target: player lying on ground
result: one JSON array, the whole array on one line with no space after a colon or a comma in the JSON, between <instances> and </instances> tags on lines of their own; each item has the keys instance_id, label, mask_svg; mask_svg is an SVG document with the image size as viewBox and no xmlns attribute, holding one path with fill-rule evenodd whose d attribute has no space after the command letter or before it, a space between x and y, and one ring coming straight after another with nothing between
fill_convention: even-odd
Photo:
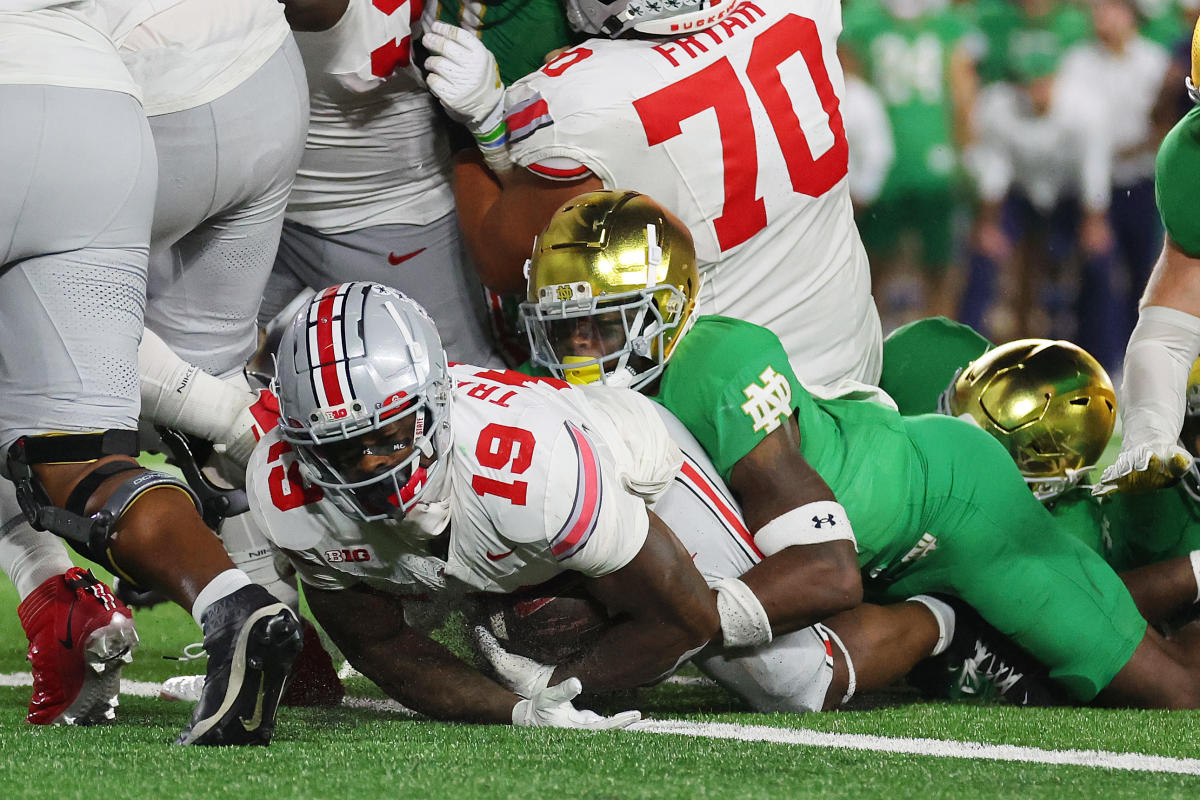
<instances>
[{"instance_id":1,"label":"player lying on ground","mask_svg":"<svg viewBox=\"0 0 1200 800\"><path fill-rule=\"evenodd\" d=\"M650 404L634 393L608 389L584 392L557 381L535 381L522 375L461 365L448 368L433 322L411 299L378 284L350 283L325 289L306 304L283 337L278 355L281 428L265 436L251 458L248 480L252 514L275 545L288 554L300 575L312 611L352 664L402 704L439 719L588 728L620 727L638 718L635 712L604 718L571 706L582 685L596 692L655 681L710 641L720 626L716 602L685 550L645 504L668 487L681 461ZM430 607L470 592L506 592L538 584L570 569L583 575L587 592L624 618L574 661L531 674L515 694L476 671L421 632ZM624 426L636 427L641 437L631 445L620 434Z\"/></svg>"},{"instance_id":2,"label":"player lying on ground","mask_svg":"<svg viewBox=\"0 0 1200 800\"><path fill-rule=\"evenodd\" d=\"M629 291L594 294L590 275L532 272L527 315L537 360L567 378L635 383L687 424L741 501L750 527L763 552L797 548L789 574L811 574L814 579L789 585L818 593L811 603L788 605L792 621L817 621L829 587L853 586L860 570L871 595L897 601L918 593L943 592L960 598L1050 668L1050 673L1076 701L1184 709L1200 705L1200 651L1165 640L1147 625L1121 581L1097 555L1061 530L1028 491L1004 448L976 426L944 416L901 417L894 409L854 398L821 399L798 383L776 338L766 329L726 318L704 316L667 351L656 317L636 299L654 291L674 291L650 263L672 235L688 235L680 223L667 215L662 226L644 232L647 260L626 272L620 263L600 261L610 279ZM577 247L598 246L591 238L611 204L597 204L565 238ZM779 575L750 572L742 579L755 590ZM826 547L824 559L799 557L816 540ZM553 237L558 264L569 246ZM782 609L764 606L773 625Z\"/></svg>"}]
</instances>

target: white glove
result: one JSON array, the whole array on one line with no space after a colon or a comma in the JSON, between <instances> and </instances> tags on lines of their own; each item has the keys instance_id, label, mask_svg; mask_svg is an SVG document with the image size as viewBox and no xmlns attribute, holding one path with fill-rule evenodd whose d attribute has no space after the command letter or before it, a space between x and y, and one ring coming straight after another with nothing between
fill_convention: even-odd
<instances>
[{"instance_id":1,"label":"white glove","mask_svg":"<svg viewBox=\"0 0 1200 800\"><path fill-rule=\"evenodd\" d=\"M640 713L636 710L621 712L607 718L589 710L576 709L570 702L582 692L581 682L576 678L570 678L554 686L545 688L530 697L520 701L513 707L512 718L514 726L570 728L589 730L609 730L627 727L640 719Z\"/></svg>"},{"instance_id":2,"label":"white glove","mask_svg":"<svg viewBox=\"0 0 1200 800\"><path fill-rule=\"evenodd\" d=\"M531 698L546 690L554 670L553 666L543 665L531 659L511 653L505 650L486 628L477 625L474 629L475 640L480 651L493 667L502 683L515 693L523 698Z\"/></svg>"},{"instance_id":3,"label":"white glove","mask_svg":"<svg viewBox=\"0 0 1200 800\"><path fill-rule=\"evenodd\" d=\"M1176 442L1158 444L1147 444L1136 446L1129 450L1122 450L1113 464L1104 470L1100 481L1092 490L1092 494L1099 496L1119 491L1134 493L1149 492L1175 484L1187 471L1193 463L1193 457Z\"/></svg>"},{"instance_id":4,"label":"white glove","mask_svg":"<svg viewBox=\"0 0 1200 800\"><path fill-rule=\"evenodd\" d=\"M425 61L425 68L428 73L427 85L453 119L463 124L477 137L489 134L503 121L505 87L500 78L495 58L479 38L465 30L441 21L434 21L422 39L422 43L433 55Z\"/></svg>"}]
</instances>

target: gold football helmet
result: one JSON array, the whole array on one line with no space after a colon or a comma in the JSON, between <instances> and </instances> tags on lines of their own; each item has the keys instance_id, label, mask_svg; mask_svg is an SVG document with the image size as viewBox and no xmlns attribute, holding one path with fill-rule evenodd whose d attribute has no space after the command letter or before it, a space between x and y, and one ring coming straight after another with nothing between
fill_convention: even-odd
<instances>
[{"instance_id":1,"label":"gold football helmet","mask_svg":"<svg viewBox=\"0 0 1200 800\"><path fill-rule=\"evenodd\" d=\"M1070 342L1041 339L1024 339L1006 343L982 355L960 371L939 401L939 411L971 420L1003 443L1037 498L1045 503L1075 485L1100 457L1112 434L1117 413L1114 388L1105 370L1090 354Z\"/></svg>"},{"instance_id":2,"label":"gold football helmet","mask_svg":"<svg viewBox=\"0 0 1200 800\"><path fill-rule=\"evenodd\" d=\"M1200 103L1200 67L1200 19L1198 19L1194 29L1191 44L1191 68L1190 75L1185 79L1189 95L1194 103Z\"/></svg>"},{"instance_id":3,"label":"gold football helmet","mask_svg":"<svg viewBox=\"0 0 1200 800\"><path fill-rule=\"evenodd\" d=\"M693 313L700 285L692 238L684 223L650 198L633 191L597 191L578 196L561 207L535 241L532 258L527 264L528 290L521 312L530 341L533 363L549 368L555 375L577 384L598 382L638 389L658 376L694 318Z\"/></svg>"}]
</instances>

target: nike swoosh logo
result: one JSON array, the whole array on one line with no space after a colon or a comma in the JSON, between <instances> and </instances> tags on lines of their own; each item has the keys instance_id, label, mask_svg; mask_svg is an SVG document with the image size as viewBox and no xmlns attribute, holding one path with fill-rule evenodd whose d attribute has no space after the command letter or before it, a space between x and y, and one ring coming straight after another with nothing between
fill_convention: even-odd
<instances>
[{"instance_id":1,"label":"nike swoosh logo","mask_svg":"<svg viewBox=\"0 0 1200 800\"><path fill-rule=\"evenodd\" d=\"M239 718L241 725L247 732L251 732L259 728L262 721L264 694L264 677L261 672L259 675L259 685L254 713L248 721L246 718Z\"/></svg>"},{"instance_id":2,"label":"nike swoosh logo","mask_svg":"<svg viewBox=\"0 0 1200 800\"><path fill-rule=\"evenodd\" d=\"M489 560L496 561L500 560L512 554L515 550L510 550L502 553L496 554L489 551L485 553Z\"/></svg>"},{"instance_id":3,"label":"nike swoosh logo","mask_svg":"<svg viewBox=\"0 0 1200 800\"><path fill-rule=\"evenodd\" d=\"M408 254L398 255L390 252L388 256L388 263L394 266L397 266L410 259L422 253L427 248L421 248Z\"/></svg>"},{"instance_id":4,"label":"nike swoosh logo","mask_svg":"<svg viewBox=\"0 0 1200 800\"><path fill-rule=\"evenodd\" d=\"M59 642L65 649L73 649L73 639L71 631L74 610L76 603L73 601L70 608L67 621L66 632L66 639L60 639Z\"/></svg>"}]
</instances>

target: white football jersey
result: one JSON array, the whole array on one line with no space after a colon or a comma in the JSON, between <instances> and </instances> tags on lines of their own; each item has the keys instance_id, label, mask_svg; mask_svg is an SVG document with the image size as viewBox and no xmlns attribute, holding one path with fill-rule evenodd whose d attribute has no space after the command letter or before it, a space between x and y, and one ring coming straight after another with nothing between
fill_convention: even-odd
<instances>
[{"instance_id":1,"label":"white football jersey","mask_svg":"<svg viewBox=\"0 0 1200 800\"><path fill-rule=\"evenodd\" d=\"M141 22L120 39L120 53L134 79L142 89L144 106L148 117L194 108L221 97L248 78L271 57L291 33L280 4L229 0L150 0L160 5L172 5Z\"/></svg>"},{"instance_id":2,"label":"white football jersey","mask_svg":"<svg viewBox=\"0 0 1200 800\"><path fill-rule=\"evenodd\" d=\"M116 52L114 41L131 21L131 16L151 13L158 1L167 6L178 0L0 0L0 84L38 84L117 91L140 98L140 91Z\"/></svg>"},{"instance_id":3,"label":"white football jersey","mask_svg":"<svg viewBox=\"0 0 1200 800\"><path fill-rule=\"evenodd\" d=\"M546 179L575 180L593 173L608 189L632 189L646 193L678 215L691 228L704 281L704 312L728 315L770 327L783 342L801 379L811 383L836 384L845 377L876 384L881 363L881 330L871 294L868 262L854 223L847 176L848 147L840 108L845 83L835 50L842 19L839 0L815 0L801 5L787 0L742 0L716 26L676 39L591 39L511 86L506 97L511 154L515 162Z\"/></svg>"},{"instance_id":4,"label":"white football jersey","mask_svg":"<svg viewBox=\"0 0 1200 800\"><path fill-rule=\"evenodd\" d=\"M304 485L292 448L273 431L260 441L249 462L247 488L254 522L276 546L288 554L304 582L319 588L338 589L360 582L400 595L417 595L443 590L446 576L474 591L508 592L542 583L566 569L597 577L619 570L639 552L649 530L646 504L669 486L682 461L649 400L632 392L599 387L599 391L575 389L560 381L530 378L517 373L460 365L451 368L457 383L451 415L452 449L447 458L451 534L447 561L431 556L428 538L405 526L409 521L364 523L344 515L317 487Z\"/></svg>"},{"instance_id":5,"label":"white football jersey","mask_svg":"<svg viewBox=\"0 0 1200 800\"><path fill-rule=\"evenodd\" d=\"M294 34L304 60L310 93L310 124L307 144L287 208L287 219L329 234L349 232L371 226L389 224L425 225L453 212L448 139L437 125L437 106L413 61L413 43L418 40L422 0L390 1L350 0L344 15L330 30Z\"/></svg>"}]
</instances>

